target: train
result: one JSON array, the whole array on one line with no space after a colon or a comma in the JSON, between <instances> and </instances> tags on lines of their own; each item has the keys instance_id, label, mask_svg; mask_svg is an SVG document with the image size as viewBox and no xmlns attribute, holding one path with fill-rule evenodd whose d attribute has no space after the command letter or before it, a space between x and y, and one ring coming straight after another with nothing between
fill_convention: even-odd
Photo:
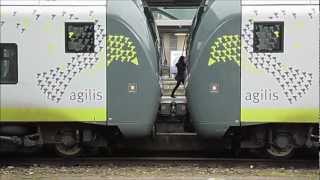
<instances>
[{"instance_id":1,"label":"train","mask_svg":"<svg viewBox=\"0 0 320 180\"><path fill-rule=\"evenodd\" d=\"M319 1L286 1L232 0L225 1L221 0L208 1L208 6L204 6L199 9L194 21L189 42L188 55L189 64L187 92L188 105L192 122L200 135L206 138L221 138L230 137L232 143L235 147L246 148L263 149L272 157L290 157L296 148L318 146L318 140L313 139L319 135Z\"/></svg>"},{"instance_id":2,"label":"train","mask_svg":"<svg viewBox=\"0 0 320 180\"><path fill-rule=\"evenodd\" d=\"M126 0L122 1L113 0L87 1L37 1L20 1L1 1L1 114L0 137L3 146L14 143L20 146L32 147L43 144L55 144L54 148L59 154L68 155L75 155L81 152L80 144L95 144L99 146L107 146L106 138L121 132L122 136L133 137L145 136L152 130L160 102L159 67L158 63L159 55L157 32L147 18L145 9L141 1Z\"/></svg>"},{"instance_id":3,"label":"train","mask_svg":"<svg viewBox=\"0 0 320 180\"><path fill-rule=\"evenodd\" d=\"M182 103L175 99L162 96L161 88L160 67L162 50L158 31L150 9L142 0L101 0L91 1L3 0L1 4L0 75L0 150L41 147L49 144L60 156L71 157L77 156L83 152L84 147L108 148L120 139L152 139L157 137L157 123L160 118L183 117L182 125L186 132L192 131L198 139L222 139L231 144L232 149L262 149L275 158L286 158L291 156L297 148L306 147L310 148L319 147L319 1L312 0L290 1L228 0L211 0L202 2L195 16L188 41L187 60L186 101Z\"/></svg>"}]
</instances>

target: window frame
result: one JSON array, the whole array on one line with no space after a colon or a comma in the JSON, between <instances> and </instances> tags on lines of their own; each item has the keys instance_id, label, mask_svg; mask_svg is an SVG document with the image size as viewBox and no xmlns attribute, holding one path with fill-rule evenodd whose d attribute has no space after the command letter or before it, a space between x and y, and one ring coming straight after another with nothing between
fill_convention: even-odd
<instances>
[{"instance_id":1,"label":"window frame","mask_svg":"<svg viewBox=\"0 0 320 180\"><path fill-rule=\"evenodd\" d=\"M0 61L2 61L3 55L3 48L4 50L7 46L9 49L13 49L15 50L15 54L13 58L14 62L14 67L15 65L13 72L14 70L15 75L14 76L14 80L10 81L2 81L0 77L0 84L3 85L18 84L19 79L18 66L18 45L15 43L0 43ZM9 74L11 69L9 65Z\"/></svg>"},{"instance_id":2,"label":"window frame","mask_svg":"<svg viewBox=\"0 0 320 180\"><path fill-rule=\"evenodd\" d=\"M65 38L64 36L65 42L65 53L94 53L95 51L95 23L93 22L65 22ZM68 46L68 35L69 31L68 33L68 27L71 25L79 26L88 25L92 25L93 27L93 46L92 51L80 51L70 50Z\"/></svg>"},{"instance_id":3,"label":"window frame","mask_svg":"<svg viewBox=\"0 0 320 180\"><path fill-rule=\"evenodd\" d=\"M284 51L284 35L284 21L255 21L253 25L253 52L256 53L283 53ZM257 45L258 40L257 39L255 28L258 25L265 25L269 26L274 25L280 25L280 49L270 51L266 50L258 50Z\"/></svg>"}]
</instances>

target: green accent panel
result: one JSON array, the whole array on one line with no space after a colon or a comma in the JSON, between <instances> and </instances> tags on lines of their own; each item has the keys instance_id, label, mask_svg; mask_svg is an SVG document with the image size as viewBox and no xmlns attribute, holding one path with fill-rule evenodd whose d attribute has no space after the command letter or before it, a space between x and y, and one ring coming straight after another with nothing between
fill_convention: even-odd
<instances>
[{"instance_id":1,"label":"green accent panel","mask_svg":"<svg viewBox=\"0 0 320 180\"><path fill-rule=\"evenodd\" d=\"M20 121L27 122L84 122L107 122L107 110L104 108L0 108L0 122L16 122Z\"/></svg>"},{"instance_id":2,"label":"green accent panel","mask_svg":"<svg viewBox=\"0 0 320 180\"><path fill-rule=\"evenodd\" d=\"M129 37L124 36L120 35L108 35L107 38L107 66L111 66L109 65L114 61L128 62L133 64L135 65L139 65L139 61L137 56L136 47L135 47L133 42L131 41Z\"/></svg>"},{"instance_id":3,"label":"green accent panel","mask_svg":"<svg viewBox=\"0 0 320 180\"><path fill-rule=\"evenodd\" d=\"M227 61L231 61L237 63L240 67L240 54L241 50L240 41L240 36L238 35L224 35L224 36L217 38L213 43L211 47L211 50L209 59L208 66L212 66L216 64L217 63L223 63Z\"/></svg>"},{"instance_id":4,"label":"green accent panel","mask_svg":"<svg viewBox=\"0 0 320 180\"><path fill-rule=\"evenodd\" d=\"M319 117L319 109L315 108L314 109L290 108L276 108L278 109L272 108L242 108L241 111L241 122L248 122L253 123L257 122L262 123L318 123L320 122Z\"/></svg>"}]
</instances>

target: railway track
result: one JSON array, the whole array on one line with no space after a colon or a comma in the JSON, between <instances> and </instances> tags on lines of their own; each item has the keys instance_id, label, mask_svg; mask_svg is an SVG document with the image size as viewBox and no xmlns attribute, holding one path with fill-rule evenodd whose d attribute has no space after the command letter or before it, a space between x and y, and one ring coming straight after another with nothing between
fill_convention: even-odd
<instances>
[{"instance_id":1,"label":"railway track","mask_svg":"<svg viewBox=\"0 0 320 180\"><path fill-rule=\"evenodd\" d=\"M112 163L113 164L160 164L164 163L171 164L186 164L191 163L204 164L214 164L217 166L228 166L226 167L235 166L260 167L261 168L265 167L298 168L302 168L315 169L319 167L319 163L318 159L295 159L285 160L263 159L241 158L217 158L195 157L84 157L68 159L64 158L47 158L43 157L39 158L31 157L12 157L6 158L2 157L0 160L0 166L35 166L33 165L42 166L53 166L98 166Z\"/></svg>"}]
</instances>

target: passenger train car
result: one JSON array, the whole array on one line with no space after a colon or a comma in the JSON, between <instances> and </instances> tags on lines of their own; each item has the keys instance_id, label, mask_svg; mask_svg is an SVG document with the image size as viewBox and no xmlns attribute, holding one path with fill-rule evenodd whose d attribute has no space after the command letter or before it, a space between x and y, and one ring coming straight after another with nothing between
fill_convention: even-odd
<instances>
[{"instance_id":1,"label":"passenger train car","mask_svg":"<svg viewBox=\"0 0 320 180\"><path fill-rule=\"evenodd\" d=\"M156 120L169 118L173 111L180 116L184 115L185 107L178 100L161 98L161 93L159 79L160 45L158 32L150 11L140 0L102 0L88 1L54 0L2 0L0 6L0 27L1 31L0 48L0 151L7 149L31 148L51 144L59 154L65 156L77 156L84 147L109 147L110 143L124 137L128 139L143 137L147 140L158 131ZM319 147L319 0L209 0L202 3L194 19L190 37L188 43L188 74L186 82L188 114L184 117L194 126L195 132L181 137L188 141L190 134L195 136L194 141L220 139L231 143L233 149L245 148L254 149L263 149L272 157L283 158L291 156L295 149L302 147ZM169 142L169 136L161 139ZM163 117L162 111L170 115ZM179 134L186 135L179 131L173 139Z\"/></svg>"},{"instance_id":2,"label":"passenger train car","mask_svg":"<svg viewBox=\"0 0 320 180\"><path fill-rule=\"evenodd\" d=\"M268 154L277 157L286 157L291 155L296 148L303 147L312 147L318 143L314 137L318 137L319 129L319 0L274 0L270 1L260 0L209 0L205 6L200 7L194 21L190 39L189 38L188 59L189 63L187 93L188 103L191 119L198 134L205 138L215 138L232 137L234 145L243 148L264 148Z\"/></svg>"},{"instance_id":3,"label":"passenger train car","mask_svg":"<svg viewBox=\"0 0 320 180\"><path fill-rule=\"evenodd\" d=\"M147 18L146 13L148 9L144 7L141 1L123 0L106 0L82 1L58 0L54 1L42 0L1 0L1 19L0 26L1 30L0 53L1 74L0 85L1 112L0 123L0 149L4 149L13 144L20 146L32 147L44 144L53 144L58 153L71 156L79 153L82 145L91 145L104 147L108 145L108 138L120 134L125 137L142 137L150 134L156 117L160 99L160 91L158 69L159 49L156 29L150 25L151 20Z\"/></svg>"}]
</instances>

